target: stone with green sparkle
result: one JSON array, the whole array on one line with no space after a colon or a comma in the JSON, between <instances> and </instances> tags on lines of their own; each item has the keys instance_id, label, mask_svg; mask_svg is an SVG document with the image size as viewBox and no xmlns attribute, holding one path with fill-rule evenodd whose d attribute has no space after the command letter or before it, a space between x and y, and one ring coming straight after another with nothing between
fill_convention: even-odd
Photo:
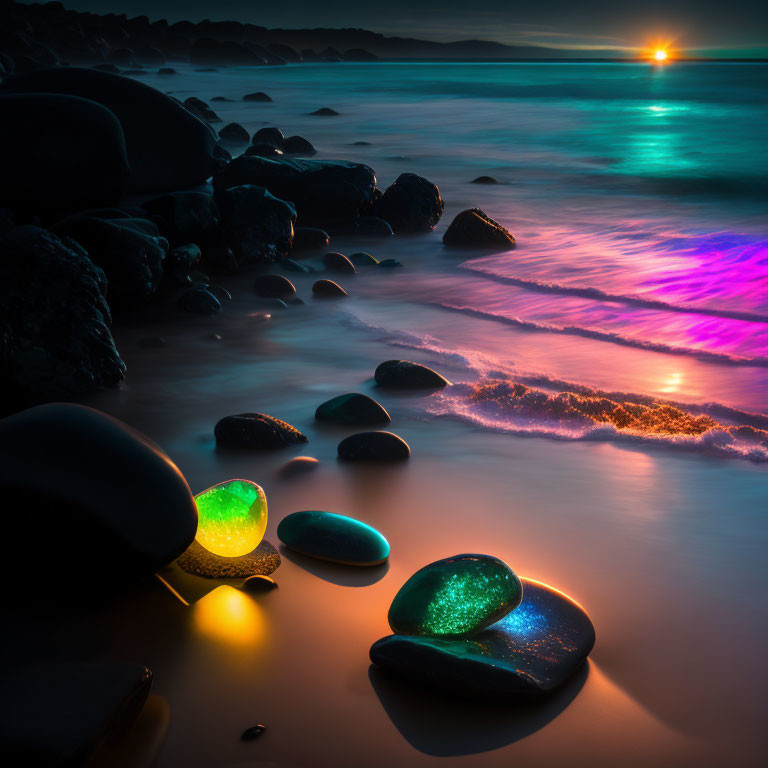
<instances>
[{"instance_id":1,"label":"stone with green sparkle","mask_svg":"<svg viewBox=\"0 0 768 768\"><path fill-rule=\"evenodd\" d=\"M520 580L506 563L495 557L481 554L461 554L431 563L413 574L397 593L389 610L388 622L396 634L452 638L465 637L495 623L521 603L523 592Z\"/></svg>"},{"instance_id":2,"label":"stone with green sparkle","mask_svg":"<svg viewBox=\"0 0 768 768\"><path fill-rule=\"evenodd\" d=\"M260 543L265 533L267 521L267 500L262 488L249 480L233 479L211 487L195 496L198 512L198 527L196 539L204 548L215 554L227 557L238 557L252 552Z\"/></svg>"}]
</instances>

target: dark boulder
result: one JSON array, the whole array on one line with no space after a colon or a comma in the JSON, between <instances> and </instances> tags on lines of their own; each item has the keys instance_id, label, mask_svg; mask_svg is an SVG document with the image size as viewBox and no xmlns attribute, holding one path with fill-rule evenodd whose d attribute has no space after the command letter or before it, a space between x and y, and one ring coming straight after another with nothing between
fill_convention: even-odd
<instances>
[{"instance_id":1,"label":"dark boulder","mask_svg":"<svg viewBox=\"0 0 768 768\"><path fill-rule=\"evenodd\" d=\"M38 662L30 666L14 664L14 668L3 670L0 688L0 711L4 712L0 725L0 741L3 757L11 766L64 766L85 765L102 744L130 729L138 717L148 696L152 680L152 673L145 666L124 662Z\"/></svg>"},{"instance_id":2,"label":"dark boulder","mask_svg":"<svg viewBox=\"0 0 768 768\"><path fill-rule=\"evenodd\" d=\"M499 183L496 179L490 176L482 175L469 182L474 184L489 185L494 185Z\"/></svg>"},{"instance_id":3,"label":"dark boulder","mask_svg":"<svg viewBox=\"0 0 768 768\"><path fill-rule=\"evenodd\" d=\"M334 272L350 274L355 274L356 270L354 265L347 257L340 253L334 252L329 252L324 255L323 262L327 269Z\"/></svg>"},{"instance_id":4,"label":"dark boulder","mask_svg":"<svg viewBox=\"0 0 768 768\"><path fill-rule=\"evenodd\" d=\"M236 122L232 122L224 126L219 132L219 137L222 141L233 144L247 144L250 140L250 135L243 126Z\"/></svg>"},{"instance_id":5,"label":"dark boulder","mask_svg":"<svg viewBox=\"0 0 768 768\"><path fill-rule=\"evenodd\" d=\"M346 291L339 285L335 282L330 280L322 279L315 282L312 287L313 294L317 297L324 298L343 297L348 295Z\"/></svg>"},{"instance_id":6,"label":"dark boulder","mask_svg":"<svg viewBox=\"0 0 768 768\"><path fill-rule=\"evenodd\" d=\"M268 144L278 149L283 149L285 138L281 130L275 127L263 127L255 132L252 140L253 144Z\"/></svg>"},{"instance_id":7,"label":"dark boulder","mask_svg":"<svg viewBox=\"0 0 768 768\"><path fill-rule=\"evenodd\" d=\"M391 237L395 234L393 229L389 223L383 219L377 216L369 216L361 216L354 224L354 232L359 235L366 237L383 238Z\"/></svg>"},{"instance_id":8,"label":"dark boulder","mask_svg":"<svg viewBox=\"0 0 768 768\"><path fill-rule=\"evenodd\" d=\"M442 241L445 246L457 248L474 248L480 250L502 251L512 249L515 245L515 237L500 224L489 217L479 207L463 211L456 216L443 236Z\"/></svg>"},{"instance_id":9,"label":"dark boulder","mask_svg":"<svg viewBox=\"0 0 768 768\"><path fill-rule=\"evenodd\" d=\"M353 254L349 257L350 261L357 267L376 266L380 263L377 259L367 252L358 252Z\"/></svg>"},{"instance_id":10,"label":"dark boulder","mask_svg":"<svg viewBox=\"0 0 768 768\"><path fill-rule=\"evenodd\" d=\"M189 286L192 282L191 275L196 269L201 260L201 249L194 242L171 249L166 256L164 263L163 276L161 287L165 290L171 290L183 286Z\"/></svg>"},{"instance_id":11,"label":"dark boulder","mask_svg":"<svg viewBox=\"0 0 768 768\"><path fill-rule=\"evenodd\" d=\"M385 424L390 422L390 417L387 411L375 400L366 395L359 393L348 393L331 399L323 403L316 409L315 418L321 421L330 421L345 424Z\"/></svg>"},{"instance_id":12,"label":"dark boulder","mask_svg":"<svg viewBox=\"0 0 768 768\"><path fill-rule=\"evenodd\" d=\"M403 266L401 262L397 259L393 258L390 258L382 260L378 263L379 267L387 269L398 268Z\"/></svg>"},{"instance_id":13,"label":"dark boulder","mask_svg":"<svg viewBox=\"0 0 768 768\"><path fill-rule=\"evenodd\" d=\"M312 116L337 116L341 114L334 109L326 107L318 109L313 112L309 113Z\"/></svg>"},{"instance_id":14,"label":"dark boulder","mask_svg":"<svg viewBox=\"0 0 768 768\"><path fill-rule=\"evenodd\" d=\"M103 72L114 74L121 74L121 69L113 63L101 63L93 66L93 68Z\"/></svg>"},{"instance_id":15,"label":"dark boulder","mask_svg":"<svg viewBox=\"0 0 768 768\"><path fill-rule=\"evenodd\" d=\"M243 101L250 102L266 103L274 101L266 93L262 92L253 92L255 93L250 93L243 96Z\"/></svg>"},{"instance_id":16,"label":"dark boulder","mask_svg":"<svg viewBox=\"0 0 768 768\"><path fill-rule=\"evenodd\" d=\"M396 233L414 233L431 231L439 221L444 209L444 205L438 187L426 179L413 173L403 173L385 192L374 208L374 213L388 222Z\"/></svg>"},{"instance_id":17,"label":"dark boulder","mask_svg":"<svg viewBox=\"0 0 768 768\"><path fill-rule=\"evenodd\" d=\"M280 266L283 270L299 273L309 273L313 271L310 267L306 265L289 258L285 258L280 261Z\"/></svg>"},{"instance_id":18,"label":"dark boulder","mask_svg":"<svg viewBox=\"0 0 768 768\"><path fill-rule=\"evenodd\" d=\"M128 188L135 192L174 190L194 186L206 180L218 168L213 152L217 139L211 128L170 97L136 80L91 69L79 68L61 68L28 72L6 80L0 88L0 93L52 93L77 96L97 102L113 112L122 125L131 173Z\"/></svg>"},{"instance_id":19,"label":"dark boulder","mask_svg":"<svg viewBox=\"0 0 768 768\"><path fill-rule=\"evenodd\" d=\"M376 383L381 387L397 389L420 388L442 388L449 384L448 380L432 369L420 364L402 360L390 360L382 363L376 368L375 375Z\"/></svg>"},{"instance_id":20,"label":"dark boulder","mask_svg":"<svg viewBox=\"0 0 768 768\"><path fill-rule=\"evenodd\" d=\"M0 321L0 409L5 411L44 401L81 398L104 386L115 385L125 377L125 366L116 349L109 328L111 316L106 297L107 281L103 271L93 263L76 243L65 242L47 231L31 226L13 228L0 239L0 304L4 309Z\"/></svg>"},{"instance_id":21,"label":"dark boulder","mask_svg":"<svg viewBox=\"0 0 768 768\"><path fill-rule=\"evenodd\" d=\"M250 184L266 187L275 196L292 202L296 207L298 218L302 225L324 227L353 222L362 208L370 203L376 183L375 173L369 166L345 161L323 161L311 159L269 159L257 157L242 156L235 159L222 171L214 177L214 188L220 190L243 184Z\"/></svg>"},{"instance_id":22,"label":"dark boulder","mask_svg":"<svg viewBox=\"0 0 768 768\"><path fill-rule=\"evenodd\" d=\"M296 289L292 282L283 276L275 274L264 274L256 277L253 288L254 292L258 295L265 298L275 298L284 299L293 297L296 293Z\"/></svg>"},{"instance_id":23,"label":"dark boulder","mask_svg":"<svg viewBox=\"0 0 768 768\"><path fill-rule=\"evenodd\" d=\"M117 307L132 308L146 303L156 293L163 275L163 263L169 242L160 237L156 226L147 220L122 218L108 219L85 215L77 215L60 221L51 230L57 234L71 237L84 247L92 261L106 271L109 286L108 295L110 303Z\"/></svg>"},{"instance_id":24,"label":"dark boulder","mask_svg":"<svg viewBox=\"0 0 768 768\"><path fill-rule=\"evenodd\" d=\"M293 250L317 250L326 248L330 242L330 236L324 230L310 227L297 227L295 231L293 245Z\"/></svg>"},{"instance_id":25,"label":"dark boulder","mask_svg":"<svg viewBox=\"0 0 768 768\"><path fill-rule=\"evenodd\" d=\"M374 431L354 434L341 441L338 446L338 455L340 459L347 461L362 461L387 462L404 461L410 457L410 449L407 443L401 438L393 433L384 431Z\"/></svg>"},{"instance_id":26,"label":"dark boulder","mask_svg":"<svg viewBox=\"0 0 768 768\"><path fill-rule=\"evenodd\" d=\"M4 116L0 123L0 202L14 209L25 208L37 211L68 211L100 205L111 205L118 202L126 188L130 172L122 126L114 114L104 107L86 99L69 96L43 94L0 95L0 108Z\"/></svg>"},{"instance_id":27,"label":"dark boulder","mask_svg":"<svg viewBox=\"0 0 768 768\"><path fill-rule=\"evenodd\" d=\"M194 191L182 191L155 198L143 203L142 207L158 225L160 231L174 247L192 242L204 246L214 241L218 235L219 221L219 211L214 199L210 194Z\"/></svg>"},{"instance_id":28,"label":"dark boulder","mask_svg":"<svg viewBox=\"0 0 768 768\"><path fill-rule=\"evenodd\" d=\"M247 156L253 156L271 158L280 158L283 154L282 150L270 143L262 142L258 142L248 146L244 154Z\"/></svg>"},{"instance_id":29,"label":"dark boulder","mask_svg":"<svg viewBox=\"0 0 768 768\"><path fill-rule=\"evenodd\" d=\"M179 298L179 307L185 311L193 314L208 315L216 314L221 311L222 307L220 300L206 287L200 286L188 290Z\"/></svg>"},{"instance_id":30,"label":"dark boulder","mask_svg":"<svg viewBox=\"0 0 768 768\"><path fill-rule=\"evenodd\" d=\"M178 557L191 543L197 531L197 512L193 496L182 474L155 443L123 423L91 408L75 405L51 404L34 407L0 421L0 492L14 514L4 515L4 526L14 542L34 541L34 557L45 564L44 570L34 569L49 587L47 575L54 572L60 589L65 582L98 579L121 583L151 575ZM1 567L6 576L19 575L4 558Z\"/></svg>"},{"instance_id":31,"label":"dark boulder","mask_svg":"<svg viewBox=\"0 0 768 768\"><path fill-rule=\"evenodd\" d=\"M306 436L288 423L276 418L260 413L244 413L223 418L217 423L214 431L217 447L228 449L274 449L307 442Z\"/></svg>"},{"instance_id":32,"label":"dark boulder","mask_svg":"<svg viewBox=\"0 0 768 768\"><path fill-rule=\"evenodd\" d=\"M221 119L214 110L209 107L204 101L196 97L188 97L183 103L184 106L197 117L207 122L220 122Z\"/></svg>"},{"instance_id":33,"label":"dark boulder","mask_svg":"<svg viewBox=\"0 0 768 768\"><path fill-rule=\"evenodd\" d=\"M160 67L157 72L158 75L174 75L179 74L174 68L166 67Z\"/></svg>"},{"instance_id":34,"label":"dark boulder","mask_svg":"<svg viewBox=\"0 0 768 768\"><path fill-rule=\"evenodd\" d=\"M285 154L294 155L301 155L310 156L316 154L316 149L308 140L300 136L292 136L285 139L283 145L283 150Z\"/></svg>"},{"instance_id":35,"label":"dark boulder","mask_svg":"<svg viewBox=\"0 0 768 768\"><path fill-rule=\"evenodd\" d=\"M263 187L246 184L225 189L218 188L216 196L221 214L221 242L233 250L240 264L252 262L277 261L284 257L291 248L296 211L291 204L275 197Z\"/></svg>"}]
</instances>

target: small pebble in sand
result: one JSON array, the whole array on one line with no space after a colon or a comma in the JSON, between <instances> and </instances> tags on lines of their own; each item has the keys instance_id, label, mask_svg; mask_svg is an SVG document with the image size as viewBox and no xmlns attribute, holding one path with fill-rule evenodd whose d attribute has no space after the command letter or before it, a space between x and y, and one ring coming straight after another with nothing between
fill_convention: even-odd
<instances>
[{"instance_id":1,"label":"small pebble in sand","mask_svg":"<svg viewBox=\"0 0 768 768\"><path fill-rule=\"evenodd\" d=\"M256 593L270 591L277 588L278 584L273 579L268 576L260 575L255 575L243 580L242 589L248 592Z\"/></svg>"},{"instance_id":2,"label":"small pebble in sand","mask_svg":"<svg viewBox=\"0 0 768 768\"><path fill-rule=\"evenodd\" d=\"M246 741L251 741L259 737L265 730L265 726L258 724L248 728L243 732L241 736L241 740Z\"/></svg>"}]
</instances>

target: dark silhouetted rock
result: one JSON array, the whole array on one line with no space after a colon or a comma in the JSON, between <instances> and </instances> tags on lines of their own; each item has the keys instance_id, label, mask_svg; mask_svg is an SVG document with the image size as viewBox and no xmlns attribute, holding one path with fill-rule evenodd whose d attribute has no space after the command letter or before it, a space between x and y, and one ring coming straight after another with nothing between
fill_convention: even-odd
<instances>
[{"instance_id":1,"label":"dark silhouetted rock","mask_svg":"<svg viewBox=\"0 0 768 768\"><path fill-rule=\"evenodd\" d=\"M258 724L246 729L241 735L241 740L246 741L252 741L262 735L266 729L264 725Z\"/></svg>"},{"instance_id":2,"label":"dark silhouetted rock","mask_svg":"<svg viewBox=\"0 0 768 768\"><path fill-rule=\"evenodd\" d=\"M235 122L233 122L223 126L219 132L219 138L223 141L234 144L247 144L250 140L250 135L243 126Z\"/></svg>"},{"instance_id":3,"label":"dark silhouetted rock","mask_svg":"<svg viewBox=\"0 0 768 768\"><path fill-rule=\"evenodd\" d=\"M365 252L358 252L350 255L349 260L357 267L377 266L380 262L370 254Z\"/></svg>"},{"instance_id":4,"label":"dark silhouetted rock","mask_svg":"<svg viewBox=\"0 0 768 768\"><path fill-rule=\"evenodd\" d=\"M403 173L385 192L374 208L374 213L388 222L396 233L413 233L431 231L439 221L444 209L444 205L438 187L424 178L412 173Z\"/></svg>"},{"instance_id":5,"label":"dark silhouetted rock","mask_svg":"<svg viewBox=\"0 0 768 768\"><path fill-rule=\"evenodd\" d=\"M393 258L388 258L390 259L385 259L379 262L378 266L386 269L402 267L402 263L397 259Z\"/></svg>"},{"instance_id":6,"label":"dark silhouetted rock","mask_svg":"<svg viewBox=\"0 0 768 768\"><path fill-rule=\"evenodd\" d=\"M123 128L130 169L129 189L136 192L176 190L194 186L206 180L218 166L213 154L217 139L211 128L170 97L136 80L91 69L79 68L61 68L24 73L5 81L0 88L0 93L22 92L53 93L77 96L100 103L115 114Z\"/></svg>"},{"instance_id":7,"label":"dark silhouetted rock","mask_svg":"<svg viewBox=\"0 0 768 768\"><path fill-rule=\"evenodd\" d=\"M392 635L375 642L370 651L370 661L399 676L461 698L473 696L486 702L489 698L511 701L526 701L546 695L560 687L581 667L594 645L595 631L589 617L579 605L562 593L536 581L522 579L523 594L522 603L498 622L466 638L449 639L402 635Z\"/></svg>"},{"instance_id":8,"label":"dark silhouetted rock","mask_svg":"<svg viewBox=\"0 0 768 768\"><path fill-rule=\"evenodd\" d=\"M0 240L0 304L5 310L0 317L0 412L40 402L81 398L104 386L115 385L124 378L125 367L116 349L109 329L111 314L106 299L107 281L103 271L93 263L76 243L63 241L54 235L37 227L25 226L9 230Z\"/></svg>"},{"instance_id":9,"label":"dark silhouetted rock","mask_svg":"<svg viewBox=\"0 0 768 768\"><path fill-rule=\"evenodd\" d=\"M277 127L263 127L255 132L252 140L253 144L268 144L278 149L282 150L284 146L285 138L282 132Z\"/></svg>"},{"instance_id":10,"label":"dark silhouetted rock","mask_svg":"<svg viewBox=\"0 0 768 768\"><path fill-rule=\"evenodd\" d=\"M326 268L331 271L341 273L354 274L356 270L354 265L347 257L340 253L334 252L328 252L323 257L323 262Z\"/></svg>"},{"instance_id":11,"label":"dark silhouetted rock","mask_svg":"<svg viewBox=\"0 0 768 768\"><path fill-rule=\"evenodd\" d=\"M255 156L269 158L280 158L283 154L282 150L270 143L258 142L247 147L244 154L247 156Z\"/></svg>"},{"instance_id":12,"label":"dark silhouetted rock","mask_svg":"<svg viewBox=\"0 0 768 768\"><path fill-rule=\"evenodd\" d=\"M385 424L390 422L390 417L388 413L378 402L366 395L358 393L350 393L335 397L321 404L316 410L315 419L323 421L329 421L346 424Z\"/></svg>"},{"instance_id":13,"label":"dark silhouetted rock","mask_svg":"<svg viewBox=\"0 0 768 768\"><path fill-rule=\"evenodd\" d=\"M361 216L354 224L354 230L356 234L366 237L385 238L391 237L395 234L392 228L388 222L381 218L376 216Z\"/></svg>"},{"instance_id":14,"label":"dark silhouetted rock","mask_svg":"<svg viewBox=\"0 0 768 768\"><path fill-rule=\"evenodd\" d=\"M193 314L208 315L212 315L221 311L222 307L220 300L207 288L201 287L196 287L190 289L183 294L179 300L179 307L184 310Z\"/></svg>"},{"instance_id":15,"label":"dark silhouetted rock","mask_svg":"<svg viewBox=\"0 0 768 768\"><path fill-rule=\"evenodd\" d=\"M35 556L47 565L39 577L55 572L59 587L68 582L93 581L95 574L112 585L150 576L186 551L197 531L197 511L193 497L181 472L153 442L125 424L98 411L78 405L50 404L34 407L0 421L0 490L15 514L5 516L4 527L14 541L35 541ZM11 564L4 559L1 568L7 571Z\"/></svg>"},{"instance_id":16,"label":"dark silhouetted rock","mask_svg":"<svg viewBox=\"0 0 768 768\"><path fill-rule=\"evenodd\" d=\"M322 229L307 227L297 227L294 234L293 249L298 251L303 250L318 250L326 248L330 242L330 236Z\"/></svg>"},{"instance_id":17,"label":"dark silhouetted rock","mask_svg":"<svg viewBox=\"0 0 768 768\"><path fill-rule=\"evenodd\" d=\"M378 530L353 518L322 511L301 511L290 514L281 521L277 530L278 537L285 546L307 556L346 565L363 566L372 566L379 565L386 561L390 553L389 543Z\"/></svg>"},{"instance_id":18,"label":"dark silhouetted rock","mask_svg":"<svg viewBox=\"0 0 768 768\"><path fill-rule=\"evenodd\" d=\"M166 67L160 67L157 72L158 75L177 75L178 73L174 68Z\"/></svg>"},{"instance_id":19,"label":"dark silhouetted rock","mask_svg":"<svg viewBox=\"0 0 768 768\"><path fill-rule=\"evenodd\" d=\"M382 431L374 431L354 434L341 441L338 446L338 455L340 459L347 461L362 461L389 462L402 461L410 458L410 449L407 443L400 437L390 432Z\"/></svg>"},{"instance_id":20,"label":"dark silhouetted rock","mask_svg":"<svg viewBox=\"0 0 768 768\"><path fill-rule=\"evenodd\" d=\"M307 442L307 438L298 430L286 422L264 414L256 413L244 413L236 415L225 417L217 423L214 432L217 446L226 449L274 449Z\"/></svg>"},{"instance_id":21,"label":"dark silhouetted rock","mask_svg":"<svg viewBox=\"0 0 768 768\"><path fill-rule=\"evenodd\" d=\"M232 102L235 100L228 97L220 96L216 96L211 99L211 101L216 102Z\"/></svg>"},{"instance_id":22,"label":"dark silhouetted rock","mask_svg":"<svg viewBox=\"0 0 768 768\"><path fill-rule=\"evenodd\" d=\"M344 51L343 58L345 61L360 62L370 62L377 61L378 57L365 49L359 48L355 48Z\"/></svg>"},{"instance_id":23,"label":"dark silhouetted rock","mask_svg":"<svg viewBox=\"0 0 768 768\"><path fill-rule=\"evenodd\" d=\"M348 296L347 292L339 285L333 281L323 279L315 282L312 287L312 291L315 296L326 298Z\"/></svg>"},{"instance_id":24,"label":"dark silhouetted rock","mask_svg":"<svg viewBox=\"0 0 768 768\"><path fill-rule=\"evenodd\" d=\"M220 122L221 118L202 100L196 97L188 97L183 103L185 107L197 117L207 122Z\"/></svg>"},{"instance_id":25,"label":"dark silhouetted rock","mask_svg":"<svg viewBox=\"0 0 768 768\"><path fill-rule=\"evenodd\" d=\"M299 456L291 459L279 468L278 475L284 478L291 478L306 474L317 469L320 465L319 461L313 457L307 456Z\"/></svg>"},{"instance_id":26,"label":"dark silhouetted rock","mask_svg":"<svg viewBox=\"0 0 768 768\"><path fill-rule=\"evenodd\" d=\"M232 248L240 264L264 261L277 261L284 257L291 247L296 212L291 204L275 197L264 188L247 184L217 191L216 196L221 214L221 242Z\"/></svg>"},{"instance_id":27,"label":"dark silhouetted rock","mask_svg":"<svg viewBox=\"0 0 768 768\"><path fill-rule=\"evenodd\" d=\"M243 101L252 102L257 102L264 103L274 101L266 93L260 92L256 92L254 93L250 93L243 96Z\"/></svg>"},{"instance_id":28,"label":"dark silhouetted rock","mask_svg":"<svg viewBox=\"0 0 768 768\"><path fill-rule=\"evenodd\" d=\"M444 234L442 240L443 244L448 247L498 251L509 250L515 246L515 239L503 226L489 217L480 208L472 208L458 214Z\"/></svg>"},{"instance_id":29,"label":"dark silhouetted rock","mask_svg":"<svg viewBox=\"0 0 768 768\"><path fill-rule=\"evenodd\" d=\"M3 671L0 689L0 711L4 712L0 724L0 740L3 756L12 766L84 765L104 741L129 729L138 717L148 697L152 680L152 673L145 666L124 662L41 662L31 666L17 666Z\"/></svg>"},{"instance_id":30,"label":"dark silhouetted rock","mask_svg":"<svg viewBox=\"0 0 768 768\"><path fill-rule=\"evenodd\" d=\"M316 154L316 149L308 140L300 136L292 136L286 138L283 143L283 150L285 154L294 155L301 155L310 156Z\"/></svg>"},{"instance_id":31,"label":"dark silhouetted rock","mask_svg":"<svg viewBox=\"0 0 768 768\"><path fill-rule=\"evenodd\" d=\"M326 107L315 110L316 111L308 113L313 116L338 116L340 113L333 109Z\"/></svg>"},{"instance_id":32,"label":"dark silhouetted rock","mask_svg":"<svg viewBox=\"0 0 768 768\"><path fill-rule=\"evenodd\" d=\"M256 294L262 297L284 299L293 297L296 293L296 289L292 282L282 275L270 274L256 276L253 289Z\"/></svg>"},{"instance_id":33,"label":"dark silhouetted rock","mask_svg":"<svg viewBox=\"0 0 768 768\"><path fill-rule=\"evenodd\" d=\"M166 256L164 263L162 287L172 289L182 286L188 286L192 283L191 276L201 260L201 249L194 242L171 249Z\"/></svg>"},{"instance_id":34,"label":"dark silhouetted rock","mask_svg":"<svg viewBox=\"0 0 768 768\"><path fill-rule=\"evenodd\" d=\"M263 58L244 45L233 40L221 41L205 37L194 40L189 51L189 59L191 63L199 65L259 65L265 63Z\"/></svg>"},{"instance_id":35,"label":"dark silhouetted rock","mask_svg":"<svg viewBox=\"0 0 768 768\"><path fill-rule=\"evenodd\" d=\"M387 388L441 388L450 383L437 372L426 366L408 361L398 360L391 360L382 363L375 369L375 380L379 386Z\"/></svg>"},{"instance_id":36,"label":"dark silhouetted rock","mask_svg":"<svg viewBox=\"0 0 768 768\"><path fill-rule=\"evenodd\" d=\"M336 224L344 224L354 221L360 209L370 202L375 188L376 178L372 169L365 165L342 161L324 161L312 159L270 159L250 156L240 156L214 177L214 189L219 189L246 184L262 186L281 199L291 201L296 207L298 217L302 225L324 227Z\"/></svg>"},{"instance_id":37,"label":"dark silhouetted rock","mask_svg":"<svg viewBox=\"0 0 768 768\"><path fill-rule=\"evenodd\" d=\"M279 263L281 268L288 271L299 273L309 273L313 271L309 266L300 263L290 258L284 258Z\"/></svg>"},{"instance_id":38,"label":"dark silhouetted rock","mask_svg":"<svg viewBox=\"0 0 768 768\"><path fill-rule=\"evenodd\" d=\"M498 184L498 181L494 178L490 176L485 175L481 175L473 180L471 183L485 185L491 185Z\"/></svg>"},{"instance_id":39,"label":"dark silhouetted rock","mask_svg":"<svg viewBox=\"0 0 768 768\"><path fill-rule=\"evenodd\" d=\"M144 202L142 206L158 225L161 233L167 238L172 246L179 246L192 242L204 246L214 241L218 234L219 222L219 211L213 198L210 194L194 191L183 191L173 193Z\"/></svg>"},{"instance_id":40,"label":"dark silhouetted rock","mask_svg":"<svg viewBox=\"0 0 768 768\"><path fill-rule=\"evenodd\" d=\"M130 173L122 127L114 114L104 107L91 101L69 96L41 94L0 95L0 108L4 116L0 123L0 202L15 209L28 208L38 211L67 211L99 205L113 205L119 201L126 187Z\"/></svg>"},{"instance_id":41,"label":"dark silhouetted rock","mask_svg":"<svg viewBox=\"0 0 768 768\"><path fill-rule=\"evenodd\" d=\"M56 234L68 236L80 243L88 253L91 260L104 270L108 279L108 300L115 306L133 308L144 304L154 296L160 284L163 274L163 263L168 247L167 241L160 237L156 226L147 220L126 218L108 219L85 215L75 215L56 224L53 230Z\"/></svg>"},{"instance_id":42,"label":"dark silhouetted rock","mask_svg":"<svg viewBox=\"0 0 768 768\"><path fill-rule=\"evenodd\" d=\"M103 63L101 64L96 64L93 68L101 71L113 74L120 74L121 72L118 66L112 63Z\"/></svg>"}]
</instances>

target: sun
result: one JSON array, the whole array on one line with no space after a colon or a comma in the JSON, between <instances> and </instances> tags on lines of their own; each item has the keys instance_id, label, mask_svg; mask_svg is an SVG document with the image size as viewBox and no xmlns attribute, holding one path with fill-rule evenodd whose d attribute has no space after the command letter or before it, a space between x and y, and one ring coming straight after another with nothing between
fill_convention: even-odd
<instances>
[{"instance_id":1,"label":"sun","mask_svg":"<svg viewBox=\"0 0 768 768\"><path fill-rule=\"evenodd\" d=\"M656 62L665 62L668 57L666 50L662 49L658 49L654 52L653 57Z\"/></svg>"}]
</instances>

